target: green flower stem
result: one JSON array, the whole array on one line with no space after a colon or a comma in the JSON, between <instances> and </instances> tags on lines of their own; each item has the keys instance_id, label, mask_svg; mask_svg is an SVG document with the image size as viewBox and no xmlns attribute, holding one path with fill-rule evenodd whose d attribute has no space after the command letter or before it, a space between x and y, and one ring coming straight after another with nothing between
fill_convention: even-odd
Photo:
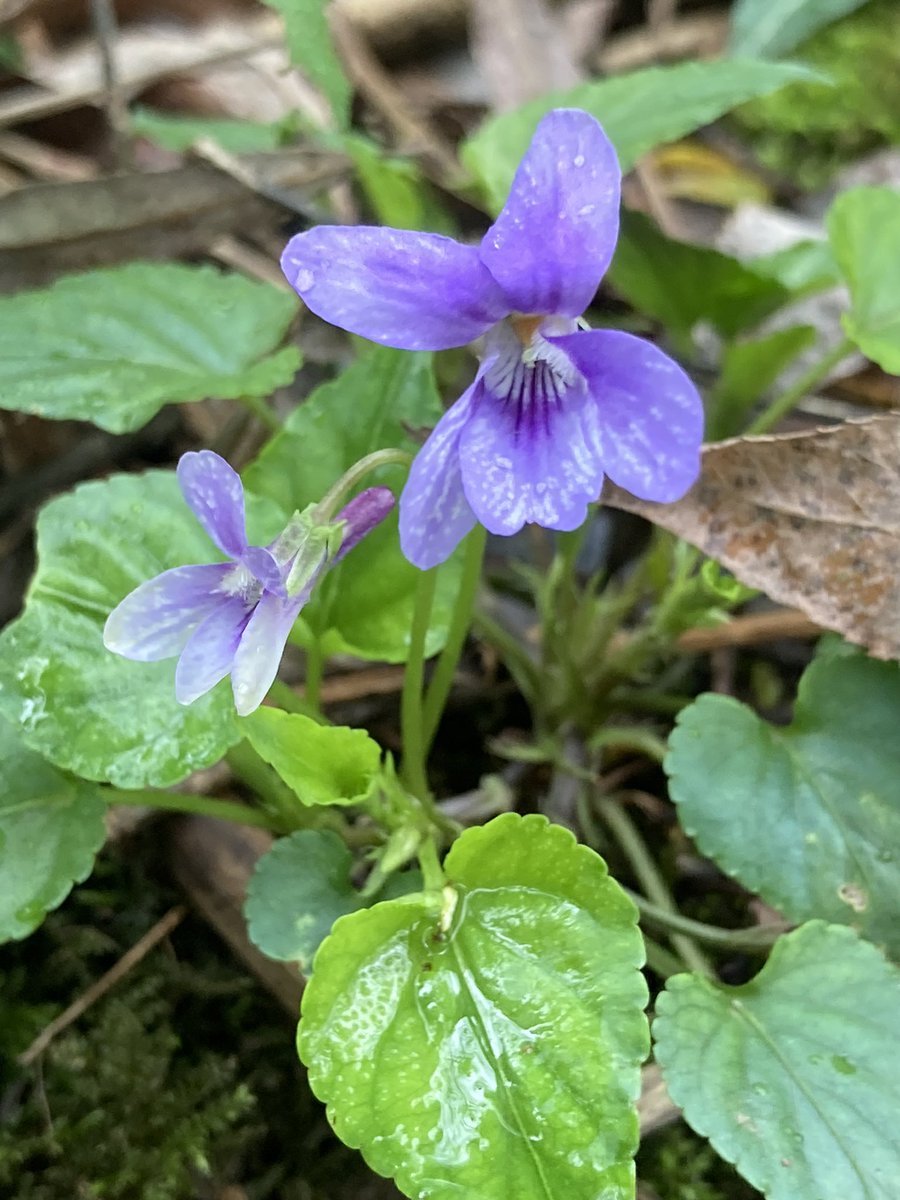
<instances>
[{"instance_id":1,"label":"green flower stem","mask_svg":"<svg viewBox=\"0 0 900 1200\"><path fill-rule=\"evenodd\" d=\"M661 945L642 933L646 954L646 964L654 973L665 979L677 974L683 973L683 964L679 958Z\"/></svg>"},{"instance_id":2,"label":"green flower stem","mask_svg":"<svg viewBox=\"0 0 900 1200\"><path fill-rule=\"evenodd\" d=\"M390 465L400 465L409 466L413 456L407 451L392 448L374 452L362 458L345 472L332 486L316 507L318 520L327 521L334 516L349 493L366 475L382 467Z\"/></svg>"},{"instance_id":3,"label":"green flower stem","mask_svg":"<svg viewBox=\"0 0 900 1200\"><path fill-rule=\"evenodd\" d=\"M423 878L424 890L429 891L440 892L445 884L446 877L440 864L435 843L431 837L422 840L418 849L418 858Z\"/></svg>"},{"instance_id":4,"label":"green flower stem","mask_svg":"<svg viewBox=\"0 0 900 1200\"><path fill-rule=\"evenodd\" d=\"M147 790L128 791L110 787L102 788L103 799L110 805L131 805L201 815L278 832L279 824L271 814L245 805L193 794Z\"/></svg>"},{"instance_id":5,"label":"green flower stem","mask_svg":"<svg viewBox=\"0 0 900 1200\"><path fill-rule=\"evenodd\" d=\"M234 774L259 797L270 823L268 827L275 829L280 833L288 833L302 828L332 829L343 837L346 831L347 822L336 810L319 806L305 807L293 792L280 778L274 770L253 748L245 739L227 752L226 759Z\"/></svg>"},{"instance_id":6,"label":"green flower stem","mask_svg":"<svg viewBox=\"0 0 900 1200\"><path fill-rule=\"evenodd\" d=\"M709 925L673 912L626 888L627 893L640 910L642 918L648 923L669 931L681 933L712 946L730 950L748 951L768 949L785 932L792 927L787 924L777 924L744 929L731 929Z\"/></svg>"},{"instance_id":7,"label":"green flower stem","mask_svg":"<svg viewBox=\"0 0 900 1200\"><path fill-rule=\"evenodd\" d=\"M430 620L436 584L436 569L421 572L418 582L411 629L409 655L406 663L401 701L401 731L403 751L401 777L406 787L421 800L425 800L429 795L425 766L426 760L426 744L424 734L423 692L426 638Z\"/></svg>"},{"instance_id":8,"label":"green flower stem","mask_svg":"<svg viewBox=\"0 0 900 1200\"><path fill-rule=\"evenodd\" d=\"M623 807L609 796L598 794L595 801L597 811L620 845L643 889L660 910L677 915L677 910L665 882L636 827ZM676 951L689 968L708 978L716 978L709 960L690 938L682 933L670 932L670 939Z\"/></svg>"},{"instance_id":9,"label":"green flower stem","mask_svg":"<svg viewBox=\"0 0 900 1200\"><path fill-rule=\"evenodd\" d=\"M487 534L485 527L478 524L467 537L463 569L446 643L437 663L424 701L423 732L426 757L433 740L451 689L454 677L471 623L474 604L481 577Z\"/></svg>"},{"instance_id":10,"label":"green flower stem","mask_svg":"<svg viewBox=\"0 0 900 1200\"><path fill-rule=\"evenodd\" d=\"M276 433L281 431L282 425L277 416L263 398L255 396L243 396L240 401L272 432Z\"/></svg>"},{"instance_id":11,"label":"green flower stem","mask_svg":"<svg viewBox=\"0 0 900 1200\"><path fill-rule=\"evenodd\" d=\"M767 433L779 424L783 418L789 414L798 402L825 378L835 366L853 351L854 346L848 337L844 339L806 372L792 385L770 403L762 413L747 428L746 435L758 435Z\"/></svg>"}]
</instances>

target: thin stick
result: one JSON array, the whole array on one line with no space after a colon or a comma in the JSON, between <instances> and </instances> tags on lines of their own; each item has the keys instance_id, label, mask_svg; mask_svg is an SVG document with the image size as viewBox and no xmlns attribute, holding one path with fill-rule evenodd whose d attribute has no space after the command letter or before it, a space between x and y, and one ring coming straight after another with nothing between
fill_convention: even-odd
<instances>
[{"instance_id":1,"label":"thin stick","mask_svg":"<svg viewBox=\"0 0 900 1200\"><path fill-rule=\"evenodd\" d=\"M92 24L99 48L104 109L112 132L113 142L113 156L118 166L127 143L128 129L128 119L126 102L118 78L115 50L118 39L118 22L111 0L91 0Z\"/></svg>"},{"instance_id":2,"label":"thin stick","mask_svg":"<svg viewBox=\"0 0 900 1200\"><path fill-rule=\"evenodd\" d=\"M125 977L154 947L178 926L187 914L187 906L177 905L171 909L120 958L115 965L85 991L81 996L50 1022L18 1059L20 1065L29 1066L45 1051L53 1039L77 1020L98 1000Z\"/></svg>"}]
</instances>

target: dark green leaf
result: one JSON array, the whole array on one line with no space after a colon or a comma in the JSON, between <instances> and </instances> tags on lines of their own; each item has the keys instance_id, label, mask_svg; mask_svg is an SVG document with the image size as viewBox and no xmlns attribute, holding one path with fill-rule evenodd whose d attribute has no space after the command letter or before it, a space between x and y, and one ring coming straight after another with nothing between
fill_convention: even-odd
<instances>
[{"instance_id":1,"label":"dark green leaf","mask_svg":"<svg viewBox=\"0 0 900 1200\"><path fill-rule=\"evenodd\" d=\"M291 414L282 432L273 439L244 474L249 487L291 510L319 500L346 469L368 453L393 446L416 451L417 445L408 432L435 424L442 410L434 382L430 356L374 346L336 379L318 388L306 402ZM325 579L303 617L322 634L328 653L344 651L375 660L403 661L406 656L415 590L421 573L404 559L399 548L396 514L376 529ZM458 581L458 562L451 559L441 570L427 645L428 654L437 653L445 640ZM393 466L368 477L364 484L383 483L399 494L405 476L402 468Z\"/></svg>"},{"instance_id":2,"label":"dark green leaf","mask_svg":"<svg viewBox=\"0 0 900 1200\"><path fill-rule=\"evenodd\" d=\"M0 298L0 407L51 418L88 420L114 433L138 429L166 403L265 395L290 382L299 365L299 353L292 347L273 353L296 312L295 298L275 287L212 269L171 264L133 264L64 278L48 289Z\"/></svg>"},{"instance_id":3,"label":"dark green leaf","mask_svg":"<svg viewBox=\"0 0 900 1200\"><path fill-rule=\"evenodd\" d=\"M381 755L380 747L364 730L338 726L323 725L307 716L263 706L240 722L242 732L259 755L275 769L304 805L360 803L369 793L379 771Z\"/></svg>"},{"instance_id":4,"label":"dark green leaf","mask_svg":"<svg viewBox=\"0 0 900 1200\"><path fill-rule=\"evenodd\" d=\"M900 1090L894 1050L900 1039L900 974L872 947L849 930L815 921L780 939L761 973L742 987L724 987L694 975L676 975L658 998L654 1034L657 1055L670 1093L690 1124L770 1200L893 1200L900 1175L900 1140L895 1136Z\"/></svg>"},{"instance_id":5,"label":"dark green leaf","mask_svg":"<svg viewBox=\"0 0 900 1200\"><path fill-rule=\"evenodd\" d=\"M900 737L900 665L872 660L860 654L832 656L813 662L801 679L793 723L785 728L769 725L746 706L727 696L706 694L680 713L665 766L683 827L722 868L793 919L819 917L854 926L871 939L900 954Z\"/></svg>"},{"instance_id":6,"label":"dark green leaf","mask_svg":"<svg viewBox=\"0 0 900 1200\"><path fill-rule=\"evenodd\" d=\"M489 118L462 146L463 161L483 185L491 210L498 211L504 202L516 168L541 117L556 107L578 107L590 112L603 124L619 155L623 170L627 170L644 154L658 145L672 142L712 122L746 100L772 92L796 80L814 77L801 65L740 60L716 62L695 62L666 67L654 67L548 94L515 110Z\"/></svg>"},{"instance_id":7,"label":"dark green leaf","mask_svg":"<svg viewBox=\"0 0 900 1200\"><path fill-rule=\"evenodd\" d=\"M91 872L95 855L105 840L104 815L107 807L95 785L67 778L23 745L14 727L0 718L0 941L24 937L41 922L46 912L59 905L74 885Z\"/></svg>"},{"instance_id":8,"label":"dark green leaf","mask_svg":"<svg viewBox=\"0 0 900 1200\"><path fill-rule=\"evenodd\" d=\"M835 200L828 217L828 231L834 253L851 293L851 311L843 317L846 332L866 356L890 373L900 374L900 273L896 267L900 258L900 191L886 187L862 187L845 192Z\"/></svg>"},{"instance_id":9,"label":"dark green leaf","mask_svg":"<svg viewBox=\"0 0 900 1200\"><path fill-rule=\"evenodd\" d=\"M277 149L289 141L297 129L297 120L292 116L278 121L266 123L224 118L184 117L137 106L130 114L130 123L133 133L148 138L164 148L176 152L186 152L200 139L211 139L230 153L236 154Z\"/></svg>"},{"instance_id":10,"label":"dark green leaf","mask_svg":"<svg viewBox=\"0 0 900 1200\"><path fill-rule=\"evenodd\" d=\"M737 0L732 10L729 49L731 54L747 58L777 58L789 52L823 27L861 7L867 0Z\"/></svg>"},{"instance_id":11,"label":"dark green leaf","mask_svg":"<svg viewBox=\"0 0 900 1200\"><path fill-rule=\"evenodd\" d=\"M176 703L174 692L175 660L153 663L130 662L104 649L102 630L110 610L140 583L173 566L214 561L220 557L182 499L173 472L154 471L141 475L116 475L103 482L89 482L49 503L39 515L37 534L38 568L22 615L0 634L0 712L20 727L26 744L60 766L92 780L107 780L123 788L164 787L217 760L240 738L227 681L187 708ZM282 518L269 504L255 507L261 520L268 537L276 533Z\"/></svg>"},{"instance_id":12,"label":"dark green leaf","mask_svg":"<svg viewBox=\"0 0 900 1200\"><path fill-rule=\"evenodd\" d=\"M715 441L740 434L747 426L752 409L766 394L784 369L797 355L811 346L817 340L814 327L803 325L776 331L755 339L732 343L725 348L720 375L710 393L707 408L706 441Z\"/></svg>"},{"instance_id":13,"label":"dark green leaf","mask_svg":"<svg viewBox=\"0 0 900 1200\"><path fill-rule=\"evenodd\" d=\"M483 827L464 832L444 863L449 882L441 901L425 895L390 901L343 918L320 948L304 999L299 1044L314 1090L328 1105L330 1118L344 1142L361 1149L374 1170L395 1176L402 1191L432 1200L533 1198L547 1200L625 1200L634 1196L632 1157L638 1136L634 1105L639 1088L639 1065L646 1052L645 985L637 968L643 958L634 910L595 854L540 816L502 815Z\"/></svg>"}]
</instances>

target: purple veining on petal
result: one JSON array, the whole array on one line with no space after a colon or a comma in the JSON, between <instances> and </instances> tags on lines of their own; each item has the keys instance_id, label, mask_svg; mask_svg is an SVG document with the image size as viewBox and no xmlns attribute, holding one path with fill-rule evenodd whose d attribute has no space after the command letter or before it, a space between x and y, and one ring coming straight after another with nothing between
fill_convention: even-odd
<instances>
[{"instance_id":1,"label":"purple veining on petal","mask_svg":"<svg viewBox=\"0 0 900 1200\"><path fill-rule=\"evenodd\" d=\"M558 109L547 114L540 122L517 171L505 207L481 242L481 258L508 297L511 308L523 313L578 316L588 307L610 262L618 236L621 173L616 152L599 123L590 114L576 109Z\"/></svg>"},{"instance_id":2,"label":"purple veining on petal","mask_svg":"<svg viewBox=\"0 0 900 1200\"><path fill-rule=\"evenodd\" d=\"M422 570L430 569L446 559L477 522L463 489L459 453L460 436L471 414L473 397L480 384L477 380L443 416L414 460L399 503L399 528L401 549L407 559Z\"/></svg>"},{"instance_id":3,"label":"purple veining on petal","mask_svg":"<svg viewBox=\"0 0 900 1200\"><path fill-rule=\"evenodd\" d=\"M265 590L280 595L286 595L283 568L269 549L261 547L248 547L241 553L240 560L241 564L249 570L254 577Z\"/></svg>"},{"instance_id":4,"label":"purple veining on petal","mask_svg":"<svg viewBox=\"0 0 900 1200\"><path fill-rule=\"evenodd\" d=\"M194 629L221 601L218 591L232 568L231 564L208 564L173 568L142 584L123 599L110 614L105 624L103 638L107 649L129 659L147 662L165 659L180 654Z\"/></svg>"},{"instance_id":5,"label":"purple veining on petal","mask_svg":"<svg viewBox=\"0 0 900 1200\"><path fill-rule=\"evenodd\" d=\"M652 343L620 331L594 330L552 339L578 366L596 403L599 421L598 436L605 471L611 480L642 499L669 503L680 498L698 477L704 418L702 400L694 384L682 368Z\"/></svg>"},{"instance_id":6,"label":"purple veining on petal","mask_svg":"<svg viewBox=\"0 0 900 1200\"><path fill-rule=\"evenodd\" d=\"M320 226L292 238L280 260L286 278L313 312L339 327L385 345L410 350L434 350L460 346L474 340L510 311L503 293L479 257L478 249L437 234L372 227Z\"/></svg>"},{"instance_id":7,"label":"purple veining on petal","mask_svg":"<svg viewBox=\"0 0 900 1200\"><path fill-rule=\"evenodd\" d=\"M185 499L206 532L223 553L238 560L247 546L243 488L240 478L227 462L213 451L203 450L198 452L186 452L180 459L177 468L177 478Z\"/></svg>"},{"instance_id":8,"label":"purple veining on petal","mask_svg":"<svg viewBox=\"0 0 900 1200\"><path fill-rule=\"evenodd\" d=\"M235 706L239 715L246 716L260 705L275 679L289 633L303 605L310 596L315 582L315 577L301 593L289 600L267 592L256 606L243 632L233 658L232 685Z\"/></svg>"},{"instance_id":9,"label":"purple veining on petal","mask_svg":"<svg viewBox=\"0 0 900 1200\"><path fill-rule=\"evenodd\" d=\"M230 672L243 631L253 610L240 597L232 596L224 599L195 629L180 656L175 673L175 694L179 704L188 705L209 691Z\"/></svg>"}]
</instances>

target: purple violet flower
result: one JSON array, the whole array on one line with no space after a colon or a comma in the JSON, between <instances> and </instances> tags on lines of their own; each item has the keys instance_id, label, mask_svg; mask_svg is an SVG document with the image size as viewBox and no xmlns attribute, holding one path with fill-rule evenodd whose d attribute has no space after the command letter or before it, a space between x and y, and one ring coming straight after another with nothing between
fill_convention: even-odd
<instances>
[{"instance_id":1,"label":"purple violet flower","mask_svg":"<svg viewBox=\"0 0 900 1200\"><path fill-rule=\"evenodd\" d=\"M459 346L486 334L483 357L473 384L443 416L416 458L400 500L400 540L406 557L423 570L442 562L478 520L494 534L515 534L527 521L558 530L574 530L585 520L589 503L598 499L604 476L642 498L666 503L682 496L698 475L703 422L702 399L684 371L653 344L618 330L589 330L579 316L591 302L614 251L618 233L621 172L614 149L597 120L579 109L558 109L543 118L519 166L506 205L478 247L466 245L440 235L375 227L320 226L292 238L281 260L286 277L312 311L332 323L376 342L408 350L435 350Z\"/></svg>"},{"instance_id":2,"label":"purple violet flower","mask_svg":"<svg viewBox=\"0 0 900 1200\"><path fill-rule=\"evenodd\" d=\"M330 524L316 521L310 513L297 514L280 536L267 547L250 546L247 542L243 486L238 474L217 454L208 450L183 454L176 472L185 500L210 538L230 562L176 567L138 586L109 614L104 631L104 645L110 650L129 659L147 662L180 656L175 673L175 695L180 704L191 704L230 673L236 710L246 716L260 705L275 678L290 629L323 573L342 557L391 511L395 498L386 487L369 488L350 501ZM339 521L344 523L343 539L336 553L329 554L330 537Z\"/></svg>"}]
</instances>

